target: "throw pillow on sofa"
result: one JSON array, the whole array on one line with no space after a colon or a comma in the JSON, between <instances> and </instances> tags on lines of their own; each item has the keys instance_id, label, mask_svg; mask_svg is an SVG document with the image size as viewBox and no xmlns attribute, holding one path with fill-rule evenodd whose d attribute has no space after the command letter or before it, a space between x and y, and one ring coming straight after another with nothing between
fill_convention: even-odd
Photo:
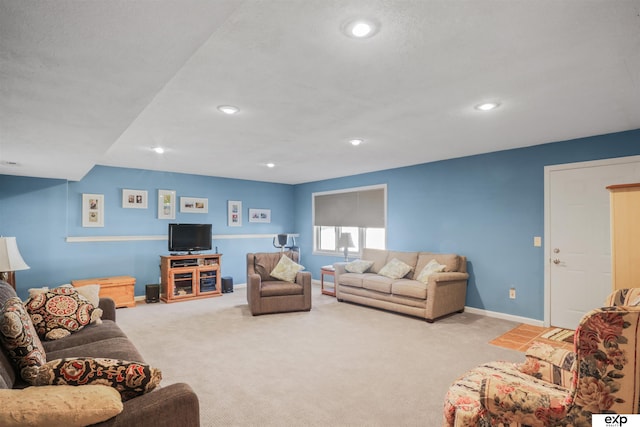
<instances>
[{"instance_id":1,"label":"throw pillow on sofa","mask_svg":"<svg viewBox=\"0 0 640 427\"><path fill-rule=\"evenodd\" d=\"M22 374L22 370L30 366L43 366L46 362L46 354L41 342L37 334L31 319L20 298L16 297L12 297L7 299L2 309L0 317L0 340L10 359L16 369Z\"/></svg>"},{"instance_id":2,"label":"throw pillow on sofa","mask_svg":"<svg viewBox=\"0 0 640 427\"><path fill-rule=\"evenodd\" d=\"M357 259L345 265L345 269L347 272L356 273L363 273L369 269L373 264L373 261L369 261Z\"/></svg>"},{"instance_id":3,"label":"throw pillow on sofa","mask_svg":"<svg viewBox=\"0 0 640 427\"><path fill-rule=\"evenodd\" d=\"M396 258L394 258L386 264L379 272L378 274L392 279L399 279L407 275L412 269L412 267L401 261Z\"/></svg>"},{"instance_id":4,"label":"throw pillow on sofa","mask_svg":"<svg viewBox=\"0 0 640 427\"><path fill-rule=\"evenodd\" d=\"M447 266L439 264L435 259L432 259L421 271L415 279L427 285L430 275L437 272L443 272Z\"/></svg>"},{"instance_id":5,"label":"throw pillow on sofa","mask_svg":"<svg viewBox=\"0 0 640 427\"><path fill-rule=\"evenodd\" d=\"M0 426L7 427L43 426L52 427L70 427L91 425L111 418L123 411L123 404L119 393L111 387L102 385L87 385L83 386L55 386L27 387L23 389L0 389L0 399L3 403L0 413Z\"/></svg>"},{"instance_id":6,"label":"throw pillow on sofa","mask_svg":"<svg viewBox=\"0 0 640 427\"><path fill-rule=\"evenodd\" d=\"M99 296L100 286L99 284L87 285L79 287L74 287L70 284L64 284L59 287L66 287L75 289L78 293L84 297L96 307L98 307L100 298ZM40 288L30 288L28 291L30 297L49 291L49 287L44 287Z\"/></svg>"},{"instance_id":7,"label":"throw pillow on sofa","mask_svg":"<svg viewBox=\"0 0 640 427\"><path fill-rule=\"evenodd\" d=\"M50 340L60 339L82 329L90 323L99 323L103 311L92 304L72 287L59 287L35 295L27 299L25 306L41 339Z\"/></svg>"},{"instance_id":8,"label":"throw pillow on sofa","mask_svg":"<svg viewBox=\"0 0 640 427\"><path fill-rule=\"evenodd\" d=\"M124 401L151 391L158 386L162 378L161 371L144 363L104 358L79 357L53 360L41 366L28 367L23 370L24 374L23 378L30 384L35 386L50 385L71 385L76 386L80 385L95 384L109 385L118 391Z\"/></svg>"},{"instance_id":9,"label":"throw pillow on sofa","mask_svg":"<svg viewBox=\"0 0 640 427\"><path fill-rule=\"evenodd\" d=\"M295 262L285 255L283 255L274 269L271 271L270 276L283 281L291 282L295 281L296 274L300 271L305 269L305 267Z\"/></svg>"}]
</instances>

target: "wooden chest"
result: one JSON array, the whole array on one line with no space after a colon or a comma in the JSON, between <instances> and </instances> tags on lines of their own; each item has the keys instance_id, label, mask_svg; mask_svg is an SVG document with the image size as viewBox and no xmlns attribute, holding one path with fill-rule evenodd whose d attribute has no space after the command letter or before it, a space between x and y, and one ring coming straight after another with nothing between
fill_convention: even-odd
<instances>
[{"instance_id":1,"label":"wooden chest","mask_svg":"<svg viewBox=\"0 0 640 427\"><path fill-rule=\"evenodd\" d=\"M135 283L135 278L130 276L113 276L115 277L96 278L77 280L72 280L71 283L74 287L79 287L94 284L99 284L100 288L99 297L108 297L114 300L116 307L135 307L134 293Z\"/></svg>"}]
</instances>

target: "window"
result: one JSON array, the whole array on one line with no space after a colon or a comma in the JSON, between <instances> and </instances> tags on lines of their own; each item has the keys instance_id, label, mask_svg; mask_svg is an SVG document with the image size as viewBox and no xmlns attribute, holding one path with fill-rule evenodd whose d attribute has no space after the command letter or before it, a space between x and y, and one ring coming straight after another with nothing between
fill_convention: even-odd
<instances>
[{"instance_id":1,"label":"window","mask_svg":"<svg viewBox=\"0 0 640 427\"><path fill-rule=\"evenodd\" d=\"M341 244L341 240L349 232L353 246L347 248L349 255L357 255L361 253L362 248L386 249L386 185L379 186L365 187L331 192L313 193L314 253L320 253L330 255L340 255L344 254L344 248Z\"/></svg>"}]
</instances>

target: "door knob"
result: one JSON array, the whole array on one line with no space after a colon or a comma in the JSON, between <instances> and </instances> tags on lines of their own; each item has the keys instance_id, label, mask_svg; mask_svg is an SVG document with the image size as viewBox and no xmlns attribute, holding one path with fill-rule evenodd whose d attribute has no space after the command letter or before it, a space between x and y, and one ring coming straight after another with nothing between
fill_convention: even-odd
<instances>
[{"instance_id":1,"label":"door knob","mask_svg":"<svg viewBox=\"0 0 640 427\"><path fill-rule=\"evenodd\" d=\"M560 260L556 258L556 259L553 260L553 263L557 265L561 263L561 262Z\"/></svg>"}]
</instances>

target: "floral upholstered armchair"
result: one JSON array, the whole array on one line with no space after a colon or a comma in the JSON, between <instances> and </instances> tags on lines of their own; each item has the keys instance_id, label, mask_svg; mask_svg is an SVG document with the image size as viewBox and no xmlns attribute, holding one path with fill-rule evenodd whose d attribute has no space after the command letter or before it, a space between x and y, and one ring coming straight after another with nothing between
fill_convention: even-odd
<instances>
[{"instance_id":1,"label":"floral upholstered armchair","mask_svg":"<svg viewBox=\"0 0 640 427\"><path fill-rule=\"evenodd\" d=\"M574 352L558 349L543 343L536 343L527 350L525 363L492 362L481 365L464 374L453 383L445 397L443 426L467 427L508 426L591 426L591 415L600 413L621 414L638 413L640 408L640 379L638 375L640 367L640 306L634 305L640 296L640 289L614 291L606 300L608 306L588 312L582 319L574 335Z\"/></svg>"}]
</instances>

